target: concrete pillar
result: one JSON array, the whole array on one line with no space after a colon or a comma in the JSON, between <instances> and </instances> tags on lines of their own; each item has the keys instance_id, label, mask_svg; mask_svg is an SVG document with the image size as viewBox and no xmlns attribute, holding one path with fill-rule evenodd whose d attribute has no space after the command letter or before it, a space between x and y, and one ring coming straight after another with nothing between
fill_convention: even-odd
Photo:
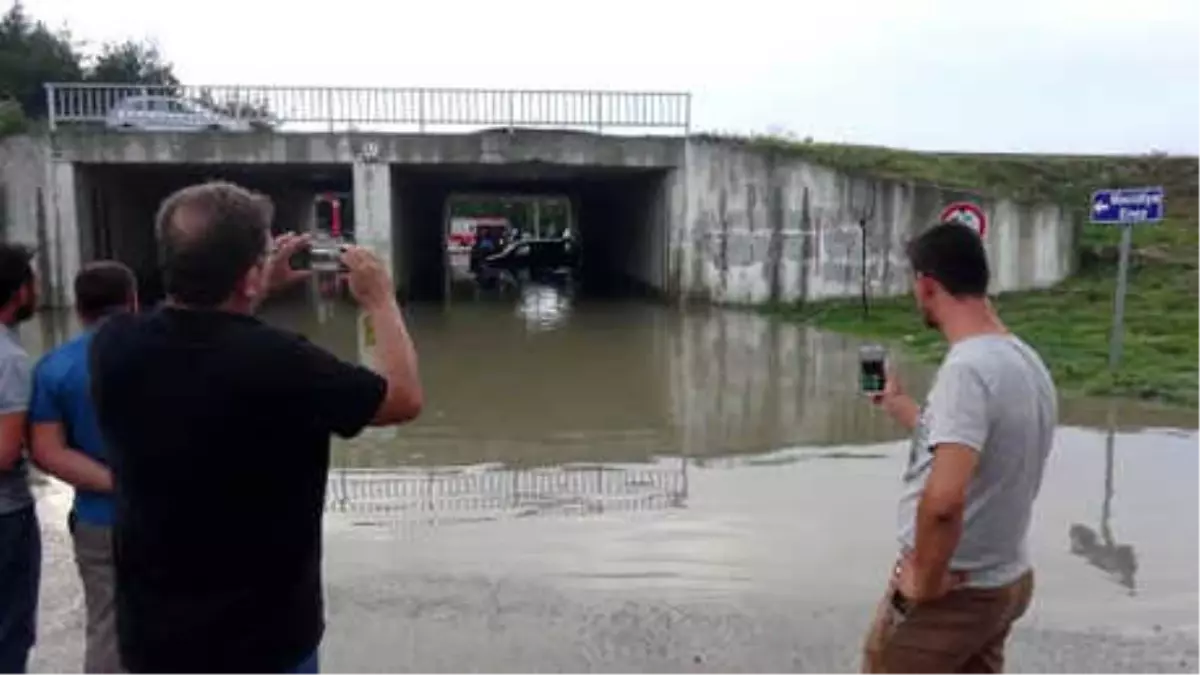
<instances>
[{"instance_id":1,"label":"concrete pillar","mask_svg":"<svg viewBox=\"0 0 1200 675\"><path fill-rule=\"evenodd\" d=\"M395 280L396 270L393 259L392 198L390 167L386 164L381 164L356 160L352 166L355 231L355 243L373 251L382 261Z\"/></svg>"},{"instance_id":2,"label":"concrete pillar","mask_svg":"<svg viewBox=\"0 0 1200 675\"><path fill-rule=\"evenodd\" d=\"M42 259L47 261L48 269L38 271L46 277L50 297L46 299L46 304L59 307L74 307L73 281L81 266L81 240L77 207L77 179L75 166L69 162L50 160L48 170L48 191L45 240L47 249Z\"/></svg>"}]
</instances>

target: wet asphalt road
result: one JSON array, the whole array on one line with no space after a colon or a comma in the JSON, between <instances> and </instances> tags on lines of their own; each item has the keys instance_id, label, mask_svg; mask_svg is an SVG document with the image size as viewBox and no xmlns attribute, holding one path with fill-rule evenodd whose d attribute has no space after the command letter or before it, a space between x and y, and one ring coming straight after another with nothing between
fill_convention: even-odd
<instances>
[{"instance_id":1,"label":"wet asphalt road","mask_svg":"<svg viewBox=\"0 0 1200 675\"><path fill-rule=\"evenodd\" d=\"M588 505L544 488L540 497L509 508L479 510L448 498L420 512L377 513L368 508L330 512L326 522L327 634L321 654L326 671L501 671L699 672L846 671L858 669L858 647L892 553L891 526L903 445L890 443L829 450L800 449L767 455L688 463L688 495L680 506L649 497L604 509L602 499ZM1010 671L1196 672L1197 659L1196 433L1149 431L1116 435L1109 522L1099 523L1104 497L1103 432L1064 428L1046 479L1032 540L1039 585L1034 607L1016 631L1010 647ZM77 669L82 643L80 600L61 525L67 494L58 488L43 491L41 503L47 560L40 643L32 665L39 672ZM1070 527L1078 524L1107 531L1120 544L1132 544L1138 562L1131 587L1097 566L1104 557L1071 552ZM682 470L678 459L629 470L672 477Z\"/></svg>"}]
</instances>

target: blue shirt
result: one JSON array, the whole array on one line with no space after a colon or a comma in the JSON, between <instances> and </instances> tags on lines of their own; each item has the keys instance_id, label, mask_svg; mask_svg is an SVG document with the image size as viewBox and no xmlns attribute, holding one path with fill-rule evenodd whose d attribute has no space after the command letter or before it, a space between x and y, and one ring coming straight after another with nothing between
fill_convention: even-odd
<instances>
[{"instance_id":1,"label":"blue shirt","mask_svg":"<svg viewBox=\"0 0 1200 675\"><path fill-rule=\"evenodd\" d=\"M67 445L108 466L104 443L97 423L91 398L88 358L92 332L88 331L43 356L35 367L33 375L33 391L28 413L30 424L58 422L62 424ZM113 522L114 506L111 494L86 491L76 489L73 511L80 522L96 526L111 526Z\"/></svg>"}]
</instances>

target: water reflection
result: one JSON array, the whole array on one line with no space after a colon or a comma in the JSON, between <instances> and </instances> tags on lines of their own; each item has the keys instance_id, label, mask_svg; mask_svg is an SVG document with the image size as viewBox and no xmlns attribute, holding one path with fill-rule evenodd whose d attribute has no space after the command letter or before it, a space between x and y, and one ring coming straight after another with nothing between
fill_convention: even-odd
<instances>
[{"instance_id":1,"label":"water reflection","mask_svg":"<svg viewBox=\"0 0 1200 675\"><path fill-rule=\"evenodd\" d=\"M1128 589L1130 595L1136 595L1135 575L1137 570L1137 559L1133 545L1117 544L1110 527L1112 511L1111 506L1114 493L1114 456L1116 428L1116 404L1109 404L1108 427L1105 439L1105 463L1104 496L1101 509L1099 532L1083 524L1075 523L1070 526L1068 534L1071 552L1084 558L1090 564L1107 573L1122 586Z\"/></svg>"},{"instance_id":2,"label":"water reflection","mask_svg":"<svg viewBox=\"0 0 1200 675\"><path fill-rule=\"evenodd\" d=\"M394 469L335 469L330 475L327 492L327 510L336 514L349 514L376 522L473 522L511 517L596 514L608 511L624 511L684 507L688 493L687 462L676 458L654 466L574 465L513 470L493 465L458 468Z\"/></svg>"},{"instance_id":3,"label":"water reflection","mask_svg":"<svg viewBox=\"0 0 1200 675\"><path fill-rule=\"evenodd\" d=\"M405 309L420 355L427 405L420 420L400 429L369 430L356 439L334 443L337 467L455 466L494 463L517 468L578 462L644 462L663 456L713 457L763 453L789 447L846 446L898 440L904 432L857 393L857 339L775 321L754 313L707 308L685 311L648 303L589 300L557 285L523 284L517 292L434 306L413 305ZM342 357L371 365L371 349L365 317L351 303L299 294L263 308L263 320L299 332ZM47 313L22 328L24 343L34 356L78 330L77 322L64 313ZM1122 423L1126 428L1148 421L1156 426L1195 427L1195 415L1186 411L1161 411L1122 403ZM1092 426L1099 408L1085 399L1064 402L1064 424L1080 420ZM931 368L901 361L898 368L909 389L919 395L927 386Z\"/></svg>"},{"instance_id":4,"label":"water reflection","mask_svg":"<svg viewBox=\"0 0 1200 675\"><path fill-rule=\"evenodd\" d=\"M527 328L532 331L553 330L562 326L569 318L572 303L569 296L570 288L568 284L557 285L540 283L529 283L520 288L520 298L516 310L517 316L525 320Z\"/></svg>"}]
</instances>

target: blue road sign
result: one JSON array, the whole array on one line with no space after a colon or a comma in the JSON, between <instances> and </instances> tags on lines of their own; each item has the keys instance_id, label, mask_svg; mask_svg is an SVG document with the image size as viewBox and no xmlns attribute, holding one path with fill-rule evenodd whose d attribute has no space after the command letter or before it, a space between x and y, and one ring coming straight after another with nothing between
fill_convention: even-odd
<instances>
[{"instance_id":1,"label":"blue road sign","mask_svg":"<svg viewBox=\"0 0 1200 675\"><path fill-rule=\"evenodd\" d=\"M1163 220L1165 208L1164 191L1162 187L1145 187L1138 188L1098 190L1092 194L1090 213L1090 222L1101 224L1115 224L1154 223Z\"/></svg>"}]
</instances>

